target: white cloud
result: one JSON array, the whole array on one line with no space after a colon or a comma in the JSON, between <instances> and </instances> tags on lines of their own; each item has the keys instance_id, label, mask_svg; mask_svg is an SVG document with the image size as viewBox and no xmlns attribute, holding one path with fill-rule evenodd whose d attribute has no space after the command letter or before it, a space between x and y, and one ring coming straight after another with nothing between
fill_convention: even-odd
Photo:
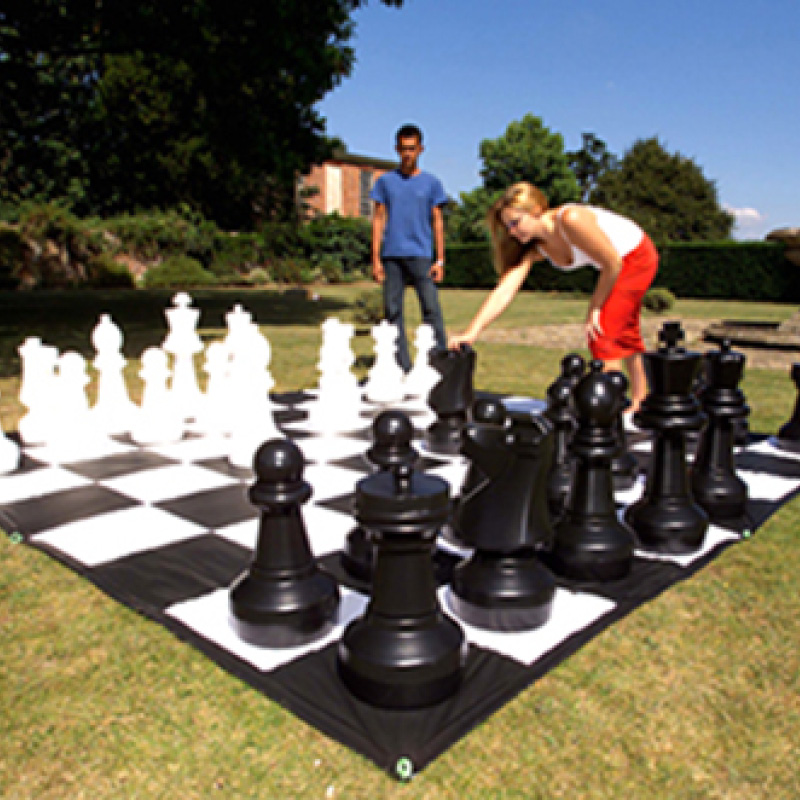
<instances>
[{"instance_id":1,"label":"white cloud","mask_svg":"<svg viewBox=\"0 0 800 800\"><path fill-rule=\"evenodd\" d=\"M765 216L756 209L747 207L741 208L735 208L726 204L723 208L734 216L738 225L743 226L759 224L765 220Z\"/></svg>"}]
</instances>

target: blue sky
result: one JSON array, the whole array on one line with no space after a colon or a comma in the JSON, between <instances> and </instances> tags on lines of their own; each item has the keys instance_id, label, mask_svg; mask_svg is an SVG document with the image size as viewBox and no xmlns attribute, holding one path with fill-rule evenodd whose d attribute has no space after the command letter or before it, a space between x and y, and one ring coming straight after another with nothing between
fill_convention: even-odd
<instances>
[{"instance_id":1,"label":"blue sky","mask_svg":"<svg viewBox=\"0 0 800 800\"><path fill-rule=\"evenodd\" d=\"M800 226L800 0L768 0L760 3L737 0L676 0L654 3L640 0L409 0L398 10L373 0L354 15L356 64L353 74L319 104L330 134L342 138L352 153L394 158L393 133L402 122L417 122L425 131L426 149L421 166L439 176L452 197L480 185L479 142L501 136L509 123L531 112L564 138L566 150L580 148L582 132L593 132L619 157L638 139L656 136L668 150L692 158L716 185L721 203L737 215L736 237L754 240L779 227Z\"/></svg>"}]
</instances>

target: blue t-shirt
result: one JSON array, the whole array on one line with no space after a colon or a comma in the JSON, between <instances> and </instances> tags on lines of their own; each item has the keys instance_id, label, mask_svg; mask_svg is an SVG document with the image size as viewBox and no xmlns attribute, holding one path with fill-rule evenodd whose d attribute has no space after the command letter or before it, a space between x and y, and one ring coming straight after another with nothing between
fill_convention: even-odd
<instances>
[{"instance_id":1,"label":"blue t-shirt","mask_svg":"<svg viewBox=\"0 0 800 800\"><path fill-rule=\"evenodd\" d=\"M434 176L425 172L420 172L413 176L405 176L399 169L383 174L375 183L369 196L387 208L387 218L381 252L383 257L431 257L433 251L432 230L432 211L434 207L446 204L448 198L440 181Z\"/></svg>"}]
</instances>

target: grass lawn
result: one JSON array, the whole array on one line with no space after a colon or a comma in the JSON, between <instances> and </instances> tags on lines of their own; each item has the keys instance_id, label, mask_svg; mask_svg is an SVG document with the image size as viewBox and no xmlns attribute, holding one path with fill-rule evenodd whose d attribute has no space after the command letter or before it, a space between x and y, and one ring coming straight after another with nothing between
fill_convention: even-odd
<instances>
[{"instance_id":1,"label":"grass lawn","mask_svg":"<svg viewBox=\"0 0 800 800\"><path fill-rule=\"evenodd\" d=\"M795 753L800 719L800 593L796 588L800 559L800 500L783 507L751 540L733 547L695 577L674 587L609 629L467 736L408 785L401 785L229 675L162 628L147 621L42 554L0 536L0 795L15 800L254 798L415 798L548 798L792 800L800 796L800 774ZM26 335L38 335L48 343L93 357L89 336L100 312L110 312L126 336L127 373L134 395L140 390L137 359L144 346L160 344L166 333L163 311L172 293L54 293L0 294L0 408L5 429L13 429L24 410L17 401L19 366L16 349ZM203 314L201 335L208 340L223 335L225 312L240 301L251 311L274 348L271 369L278 391L314 386L322 320L332 314L349 317L354 297L365 287L322 287L316 302L250 290L192 293ZM478 388L543 397L564 353L558 350L479 342ZM745 380L753 431L772 432L790 416L796 394L785 370L750 370ZM581 297L525 294L495 326L516 327L579 321L586 305ZM783 320L796 309L788 305L680 301L669 318ZM450 290L441 293L449 330L463 329L486 293ZM371 337L362 334L353 343L362 374L371 352ZM416 303L410 298L409 325L417 324Z\"/></svg>"}]
</instances>

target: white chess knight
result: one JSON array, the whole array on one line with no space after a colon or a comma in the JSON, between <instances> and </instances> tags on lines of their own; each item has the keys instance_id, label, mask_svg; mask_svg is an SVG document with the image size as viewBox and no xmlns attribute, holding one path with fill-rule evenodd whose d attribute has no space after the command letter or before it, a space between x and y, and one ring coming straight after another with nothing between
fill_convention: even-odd
<instances>
[{"instance_id":1,"label":"white chess knight","mask_svg":"<svg viewBox=\"0 0 800 800\"><path fill-rule=\"evenodd\" d=\"M3 428L2 424L0 424L0 474L7 474L17 469L19 465L21 456L19 446L12 440L7 437Z\"/></svg>"},{"instance_id":2,"label":"white chess knight","mask_svg":"<svg viewBox=\"0 0 800 800\"><path fill-rule=\"evenodd\" d=\"M435 332L431 325L424 323L417 327L415 338L415 346L416 350L414 363L412 369L405 377L405 388L407 396L415 398L422 398L426 400L431 390L440 380L441 376L430 364L428 358L431 351L435 346Z\"/></svg>"},{"instance_id":3,"label":"white chess knight","mask_svg":"<svg viewBox=\"0 0 800 800\"><path fill-rule=\"evenodd\" d=\"M350 343L354 332L354 325L341 322L338 318L330 317L321 326L323 336L319 360L317 367L320 373L317 401L310 405L308 423L310 428L322 432L330 433L351 431L366 427L366 420L360 416L361 400L361 391L356 376L350 371L355 359Z\"/></svg>"},{"instance_id":4,"label":"white chess knight","mask_svg":"<svg viewBox=\"0 0 800 800\"><path fill-rule=\"evenodd\" d=\"M130 400L123 373L124 368L127 362L121 352L123 337L119 327L114 323L109 314L101 314L98 322L92 332L91 339L97 355L93 363L97 371L97 399L91 411L95 421L106 434L121 434L129 431L136 412L136 405Z\"/></svg>"},{"instance_id":5,"label":"white chess knight","mask_svg":"<svg viewBox=\"0 0 800 800\"><path fill-rule=\"evenodd\" d=\"M268 369L271 356L271 348L269 342L261 333L255 323L250 322L238 331L231 354L229 377L230 406L228 411L230 423L230 435L227 460L235 467L252 468L255 452L264 441L282 436L275 423L269 393L274 383Z\"/></svg>"},{"instance_id":6,"label":"white chess knight","mask_svg":"<svg viewBox=\"0 0 800 800\"><path fill-rule=\"evenodd\" d=\"M186 292L180 292L172 298L173 307L166 310L165 314L170 330L162 345L162 349L173 355L172 379L170 389L175 405L185 420L197 417L202 412L203 396L198 384L194 361L194 355L203 351L203 344L196 330L200 316L200 309L190 307L192 299Z\"/></svg>"},{"instance_id":7,"label":"white chess knight","mask_svg":"<svg viewBox=\"0 0 800 800\"><path fill-rule=\"evenodd\" d=\"M367 400L377 403L390 403L402 401L405 395L405 378L403 370L399 365L396 359L398 332L397 327L383 319L379 324L372 327L372 333L374 341L375 362L369 373L364 392Z\"/></svg>"},{"instance_id":8,"label":"white chess knight","mask_svg":"<svg viewBox=\"0 0 800 800\"><path fill-rule=\"evenodd\" d=\"M19 395L19 400L29 410L21 419L17 429L23 442L30 445L42 444L48 440L50 427L52 423L56 396L54 389L56 364L59 356L57 348L49 345L44 345L38 337L28 337L18 349L21 360L21 381Z\"/></svg>"},{"instance_id":9,"label":"white chess knight","mask_svg":"<svg viewBox=\"0 0 800 800\"><path fill-rule=\"evenodd\" d=\"M184 432L183 412L176 409L172 396L167 387L170 374L167 355L161 348L151 347L142 352L140 376L144 382L141 406L135 416L130 432L132 440L143 445L171 444L180 440Z\"/></svg>"}]
</instances>

